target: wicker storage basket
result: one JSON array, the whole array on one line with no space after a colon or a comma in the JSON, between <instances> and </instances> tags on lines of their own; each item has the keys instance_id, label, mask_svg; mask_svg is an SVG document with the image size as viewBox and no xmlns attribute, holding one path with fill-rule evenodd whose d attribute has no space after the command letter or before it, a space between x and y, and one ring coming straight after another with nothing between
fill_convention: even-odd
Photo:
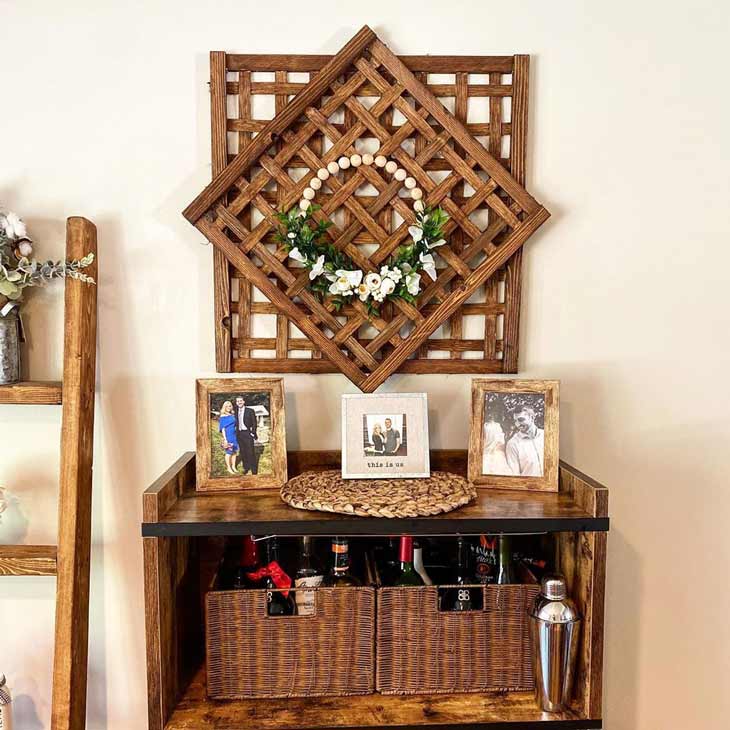
<instances>
[{"instance_id":1,"label":"wicker storage basket","mask_svg":"<svg viewBox=\"0 0 730 730\"><path fill-rule=\"evenodd\" d=\"M367 694L374 692L374 660L375 590L367 587L343 588L316 588L315 613L310 616L268 616L267 611L266 590L212 591L206 594L207 689L210 698L219 699L332 696Z\"/></svg>"},{"instance_id":2,"label":"wicker storage basket","mask_svg":"<svg viewBox=\"0 0 730 730\"><path fill-rule=\"evenodd\" d=\"M377 620L377 691L386 694L459 693L493 690L529 690L534 689L527 610L539 590L537 585L483 586L483 609L464 613L439 611L439 588L435 586L423 587L383 588L378 591Z\"/></svg>"}]
</instances>

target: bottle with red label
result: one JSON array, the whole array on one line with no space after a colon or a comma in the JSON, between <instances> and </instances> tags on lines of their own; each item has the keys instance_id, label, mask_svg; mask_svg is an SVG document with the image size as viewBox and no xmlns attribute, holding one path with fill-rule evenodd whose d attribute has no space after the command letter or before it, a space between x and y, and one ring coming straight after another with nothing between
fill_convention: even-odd
<instances>
[{"instance_id":1,"label":"bottle with red label","mask_svg":"<svg viewBox=\"0 0 730 730\"><path fill-rule=\"evenodd\" d=\"M475 549L475 578L477 583L486 584L492 584L496 582L498 559L498 538L493 535L481 535Z\"/></svg>"}]
</instances>

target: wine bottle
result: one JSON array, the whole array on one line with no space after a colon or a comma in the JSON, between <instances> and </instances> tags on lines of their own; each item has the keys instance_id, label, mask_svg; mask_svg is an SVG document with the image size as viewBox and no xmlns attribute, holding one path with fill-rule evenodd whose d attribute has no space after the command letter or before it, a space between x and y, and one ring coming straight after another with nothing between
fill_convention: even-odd
<instances>
[{"instance_id":1,"label":"wine bottle","mask_svg":"<svg viewBox=\"0 0 730 730\"><path fill-rule=\"evenodd\" d=\"M313 552L311 536L302 536L301 541L299 563L295 576L295 587L299 589L306 588L315 588L322 585L324 577L323 571ZM314 615L316 603L316 592L307 590L296 590L295 595L297 614L301 616Z\"/></svg>"},{"instance_id":2,"label":"wine bottle","mask_svg":"<svg viewBox=\"0 0 730 730\"><path fill-rule=\"evenodd\" d=\"M331 546L333 563L325 581L326 585L332 587L342 587L359 586L361 582L350 573L349 544L348 539L344 537L333 537Z\"/></svg>"},{"instance_id":3,"label":"wine bottle","mask_svg":"<svg viewBox=\"0 0 730 730\"><path fill-rule=\"evenodd\" d=\"M413 563L416 573L418 574L425 585L433 585L433 582L425 568L423 560L423 549L421 543L418 541L414 541L413 546Z\"/></svg>"},{"instance_id":4,"label":"wine bottle","mask_svg":"<svg viewBox=\"0 0 730 730\"><path fill-rule=\"evenodd\" d=\"M498 556L496 580L496 584L513 584L517 582L512 558L511 547L511 541L509 536L501 534L498 539Z\"/></svg>"},{"instance_id":5,"label":"wine bottle","mask_svg":"<svg viewBox=\"0 0 730 730\"><path fill-rule=\"evenodd\" d=\"M240 554L239 563L233 574L233 581L232 586L234 590L258 588L262 587L261 581L249 578L249 574L254 574L261 568L258 553L258 546L254 536L246 534L243 538Z\"/></svg>"},{"instance_id":6,"label":"wine bottle","mask_svg":"<svg viewBox=\"0 0 730 730\"><path fill-rule=\"evenodd\" d=\"M425 584L419 574L415 570L413 562L413 538L409 536L401 536L399 546L398 565L392 585L397 586L421 586Z\"/></svg>"},{"instance_id":7,"label":"wine bottle","mask_svg":"<svg viewBox=\"0 0 730 730\"><path fill-rule=\"evenodd\" d=\"M459 536L457 542L457 561L455 581L458 587L451 590L450 600L447 600L447 610L456 611L465 611L474 610L478 607L475 593L479 590L468 586L473 583L473 579L469 564L469 560L470 546L463 536Z\"/></svg>"},{"instance_id":8,"label":"wine bottle","mask_svg":"<svg viewBox=\"0 0 730 730\"><path fill-rule=\"evenodd\" d=\"M285 573L279 562L279 545L277 536L273 536L267 539L267 556L268 564L255 572L247 573L246 578L252 582L263 582L263 588L267 589L266 597L269 615L278 616L294 615L296 608L294 600L288 589L292 586L291 577Z\"/></svg>"},{"instance_id":9,"label":"wine bottle","mask_svg":"<svg viewBox=\"0 0 730 730\"><path fill-rule=\"evenodd\" d=\"M480 535L478 543L475 550L475 578L477 583L488 584L492 584L496 582L498 557L497 554L497 545L498 541L496 536L484 535Z\"/></svg>"}]
</instances>

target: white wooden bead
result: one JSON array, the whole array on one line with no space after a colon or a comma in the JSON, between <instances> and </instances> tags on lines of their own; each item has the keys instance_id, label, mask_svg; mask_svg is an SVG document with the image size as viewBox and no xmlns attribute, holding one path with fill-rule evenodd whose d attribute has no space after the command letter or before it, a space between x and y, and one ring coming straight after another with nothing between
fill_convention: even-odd
<instances>
[{"instance_id":1,"label":"white wooden bead","mask_svg":"<svg viewBox=\"0 0 730 730\"><path fill-rule=\"evenodd\" d=\"M304 199L310 200L314 199L315 195L315 191L310 187L304 189L302 195Z\"/></svg>"},{"instance_id":2,"label":"white wooden bead","mask_svg":"<svg viewBox=\"0 0 730 730\"><path fill-rule=\"evenodd\" d=\"M419 200L423 197L423 193L421 189L416 187L416 188L412 189L411 192L411 197L415 200Z\"/></svg>"},{"instance_id":3,"label":"white wooden bead","mask_svg":"<svg viewBox=\"0 0 730 730\"><path fill-rule=\"evenodd\" d=\"M410 190L415 188L416 186L416 182L415 178L411 177L407 177L404 182L405 187Z\"/></svg>"},{"instance_id":4,"label":"white wooden bead","mask_svg":"<svg viewBox=\"0 0 730 730\"><path fill-rule=\"evenodd\" d=\"M373 164L374 160L374 158L372 154L366 153L362 155L362 164L369 166Z\"/></svg>"},{"instance_id":5,"label":"white wooden bead","mask_svg":"<svg viewBox=\"0 0 730 730\"><path fill-rule=\"evenodd\" d=\"M309 187L316 191L317 190L319 190L322 186L322 181L321 179L317 177L313 177L309 182Z\"/></svg>"},{"instance_id":6,"label":"white wooden bead","mask_svg":"<svg viewBox=\"0 0 730 730\"><path fill-rule=\"evenodd\" d=\"M391 174L395 172L397 169L397 164L394 160L390 160L386 163L385 168L386 172Z\"/></svg>"},{"instance_id":7,"label":"white wooden bead","mask_svg":"<svg viewBox=\"0 0 730 730\"><path fill-rule=\"evenodd\" d=\"M340 168L339 164L337 162L331 161L327 166L329 173L333 174L333 175L338 173Z\"/></svg>"},{"instance_id":8,"label":"white wooden bead","mask_svg":"<svg viewBox=\"0 0 730 730\"><path fill-rule=\"evenodd\" d=\"M362 163L362 157L358 154L354 154L350 156L350 163L354 168L359 167Z\"/></svg>"},{"instance_id":9,"label":"white wooden bead","mask_svg":"<svg viewBox=\"0 0 730 730\"><path fill-rule=\"evenodd\" d=\"M330 174L327 168L320 168L317 172L317 177L322 181L326 180L329 178Z\"/></svg>"},{"instance_id":10,"label":"white wooden bead","mask_svg":"<svg viewBox=\"0 0 730 730\"><path fill-rule=\"evenodd\" d=\"M343 156L339 158L338 163L339 167L344 170L350 167L350 159L347 157Z\"/></svg>"},{"instance_id":11,"label":"white wooden bead","mask_svg":"<svg viewBox=\"0 0 730 730\"><path fill-rule=\"evenodd\" d=\"M299 204L300 209L304 211L306 211L310 206L311 205L310 200L304 199L302 199Z\"/></svg>"},{"instance_id":12,"label":"white wooden bead","mask_svg":"<svg viewBox=\"0 0 730 730\"><path fill-rule=\"evenodd\" d=\"M374 158L374 162L376 166L381 168L385 166L387 161L385 157L381 155L379 155Z\"/></svg>"},{"instance_id":13,"label":"white wooden bead","mask_svg":"<svg viewBox=\"0 0 730 730\"><path fill-rule=\"evenodd\" d=\"M414 210L418 212L423 212L424 210L424 204L422 200L416 200L413 205Z\"/></svg>"},{"instance_id":14,"label":"white wooden bead","mask_svg":"<svg viewBox=\"0 0 730 730\"><path fill-rule=\"evenodd\" d=\"M406 171L404 169L400 168L396 170L394 174L394 178L399 181L404 181L407 175Z\"/></svg>"}]
</instances>

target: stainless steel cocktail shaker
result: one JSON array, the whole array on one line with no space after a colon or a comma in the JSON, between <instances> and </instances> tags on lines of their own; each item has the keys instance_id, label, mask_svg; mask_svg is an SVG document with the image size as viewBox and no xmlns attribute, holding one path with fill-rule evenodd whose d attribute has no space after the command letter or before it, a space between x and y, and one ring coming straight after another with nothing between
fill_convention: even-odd
<instances>
[{"instance_id":1,"label":"stainless steel cocktail shaker","mask_svg":"<svg viewBox=\"0 0 730 730\"><path fill-rule=\"evenodd\" d=\"M530 613L530 629L532 641L533 665L536 683L536 698L542 709L548 712L558 712L566 709L571 696L579 639L580 617L573 601L568 598L565 578L557 575L548 575L543 578L541 584L541 592L537 597Z\"/></svg>"}]
</instances>

